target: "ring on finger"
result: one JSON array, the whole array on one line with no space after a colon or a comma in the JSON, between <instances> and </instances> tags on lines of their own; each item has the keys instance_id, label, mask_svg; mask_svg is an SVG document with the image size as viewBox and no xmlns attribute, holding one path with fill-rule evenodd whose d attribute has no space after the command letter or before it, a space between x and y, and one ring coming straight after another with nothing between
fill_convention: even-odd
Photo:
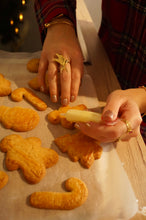
<instances>
[{"instance_id":1,"label":"ring on finger","mask_svg":"<svg viewBox=\"0 0 146 220\"><path fill-rule=\"evenodd\" d=\"M133 131L133 130L129 121L124 119L122 120L125 124L127 129L126 133L132 133Z\"/></svg>"},{"instance_id":2,"label":"ring on finger","mask_svg":"<svg viewBox=\"0 0 146 220\"><path fill-rule=\"evenodd\" d=\"M63 70L65 70L65 67L67 63L70 63L69 59L65 58L63 55L56 53L56 57L58 58L54 58L53 61L55 61L60 64L60 72L62 73Z\"/></svg>"}]
</instances>

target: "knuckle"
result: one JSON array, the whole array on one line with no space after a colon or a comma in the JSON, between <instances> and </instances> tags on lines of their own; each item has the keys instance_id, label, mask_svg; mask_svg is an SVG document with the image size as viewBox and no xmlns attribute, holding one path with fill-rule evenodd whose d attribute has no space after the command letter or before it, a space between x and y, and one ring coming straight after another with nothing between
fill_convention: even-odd
<instances>
[{"instance_id":1,"label":"knuckle","mask_svg":"<svg viewBox=\"0 0 146 220\"><path fill-rule=\"evenodd\" d=\"M62 80L66 82L67 81L70 79L70 75L66 72L68 71L63 71L62 74Z\"/></svg>"},{"instance_id":2,"label":"knuckle","mask_svg":"<svg viewBox=\"0 0 146 220\"><path fill-rule=\"evenodd\" d=\"M82 74L78 73L79 72L74 72L71 77L72 79L72 81L80 81L81 77Z\"/></svg>"},{"instance_id":3,"label":"knuckle","mask_svg":"<svg viewBox=\"0 0 146 220\"><path fill-rule=\"evenodd\" d=\"M56 76L56 72L55 72L52 70L48 70L47 74L47 78L49 82L50 81L53 80Z\"/></svg>"},{"instance_id":4,"label":"knuckle","mask_svg":"<svg viewBox=\"0 0 146 220\"><path fill-rule=\"evenodd\" d=\"M137 119L136 117L135 124L134 128L135 128L139 127L142 121L142 117L140 115Z\"/></svg>"}]
</instances>

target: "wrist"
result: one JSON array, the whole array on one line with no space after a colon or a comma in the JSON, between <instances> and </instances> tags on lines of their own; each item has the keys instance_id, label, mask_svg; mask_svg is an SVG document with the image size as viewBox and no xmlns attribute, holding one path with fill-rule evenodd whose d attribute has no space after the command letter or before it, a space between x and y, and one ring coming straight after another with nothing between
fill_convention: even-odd
<instances>
[{"instance_id":1,"label":"wrist","mask_svg":"<svg viewBox=\"0 0 146 220\"><path fill-rule=\"evenodd\" d=\"M136 88L125 90L126 91L127 91L131 98L135 101L139 108L141 114L145 113L146 111L146 101L145 103L146 97L146 92L144 88L146 87L141 86L143 87Z\"/></svg>"},{"instance_id":2,"label":"wrist","mask_svg":"<svg viewBox=\"0 0 146 220\"><path fill-rule=\"evenodd\" d=\"M55 17L49 22L44 24L44 27L47 28L48 28L53 25L60 24L65 24L70 26L74 28L75 28L73 22L67 17L62 14L59 14L59 15Z\"/></svg>"}]
</instances>

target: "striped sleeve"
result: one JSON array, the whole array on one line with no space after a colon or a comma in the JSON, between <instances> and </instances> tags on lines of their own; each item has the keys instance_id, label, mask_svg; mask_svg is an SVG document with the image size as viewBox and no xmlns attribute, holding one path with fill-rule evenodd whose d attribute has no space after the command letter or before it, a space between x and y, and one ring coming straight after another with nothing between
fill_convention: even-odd
<instances>
[{"instance_id":1,"label":"striped sleeve","mask_svg":"<svg viewBox=\"0 0 146 220\"><path fill-rule=\"evenodd\" d=\"M71 20L76 28L76 0L35 0L34 3L34 7L36 15L36 17L39 27L42 42L44 41L46 34L46 30L44 26L44 24L50 22L52 19L60 14L62 14Z\"/></svg>"}]
</instances>

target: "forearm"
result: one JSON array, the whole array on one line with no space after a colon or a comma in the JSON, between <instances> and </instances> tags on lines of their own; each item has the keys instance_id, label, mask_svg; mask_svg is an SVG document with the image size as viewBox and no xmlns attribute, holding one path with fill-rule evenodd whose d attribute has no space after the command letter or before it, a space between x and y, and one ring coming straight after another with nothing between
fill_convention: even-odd
<instances>
[{"instance_id":1,"label":"forearm","mask_svg":"<svg viewBox=\"0 0 146 220\"><path fill-rule=\"evenodd\" d=\"M36 15L37 20L39 27L39 28L41 35L42 42L43 42L46 35L47 31L44 25L46 24L44 23L48 23L54 18L61 14L62 14L68 18L72 21L75 27L76 27L76 0L60 0L56 1L42 0L35 0L34 4Z\"/></svg>"}]
</instances>

